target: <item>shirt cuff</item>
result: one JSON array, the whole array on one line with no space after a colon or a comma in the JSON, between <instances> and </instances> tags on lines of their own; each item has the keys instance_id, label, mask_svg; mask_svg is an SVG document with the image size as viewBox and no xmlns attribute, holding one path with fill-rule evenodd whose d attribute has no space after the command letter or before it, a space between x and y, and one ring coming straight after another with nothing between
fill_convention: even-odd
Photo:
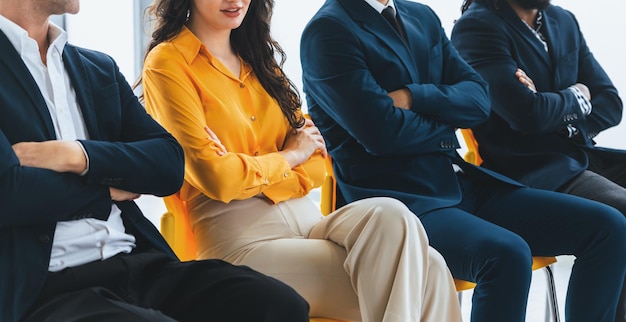
<instances>
[{"instance_id":1,"label":"shirt cuff","mask_svg":"<svg viewBox=\"0 0 626 322\"><path fill-rule=\"evenodd\" d=\"M86 168L81 174L80 172L80 176L83 176L87 174L89 170L89 166L90 162L89 161L89 157L84 147L80 141L75 141L81 149L85 157L86 161Z\"/></svg>"},{"instance_id":2,"label":"shirt cuff","mask_svg":"<svg viewBox=\"0 0 626 322\"><path fill-rule=\"evenodd\" d=\"M568 138L571 138L578 134L578 129L571 124L568 124L567 127L568 134Z\"/></svg>"},{"instance_id":3,"label":"shirt cuff","mask_svg":"<svg viewBox=\"0 0 626 322\"><path fill-rule=\"evenodd\" d=\"M567 87L575 96L578 102L581 111L585 116L591 114L592 110L592 105L590 101L585 97L578 87L574 86Z\"/></svg>"}]
</instances>

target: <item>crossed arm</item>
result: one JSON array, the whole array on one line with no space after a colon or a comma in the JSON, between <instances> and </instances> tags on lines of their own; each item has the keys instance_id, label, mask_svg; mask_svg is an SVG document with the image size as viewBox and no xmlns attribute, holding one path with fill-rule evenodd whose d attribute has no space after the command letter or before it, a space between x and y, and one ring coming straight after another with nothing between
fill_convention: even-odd
<instances>
[{"instance_id":1,"label":"crossed arm","mask_svg":"<svg viewBox=\"0 0 626 322\"><path fill-rule=\"evenodd\" d=\"M19 160L21 166L23 166L46 169L61 173L67 172L79 175L83 174L88 171L87 156L81 144L77 141L70 141L52 140L41 142L22 142L12 145L13 150ZM124 201L133 200L139 198L140 194L109 187L112 201Z\"/></svg>"}]
</instances>

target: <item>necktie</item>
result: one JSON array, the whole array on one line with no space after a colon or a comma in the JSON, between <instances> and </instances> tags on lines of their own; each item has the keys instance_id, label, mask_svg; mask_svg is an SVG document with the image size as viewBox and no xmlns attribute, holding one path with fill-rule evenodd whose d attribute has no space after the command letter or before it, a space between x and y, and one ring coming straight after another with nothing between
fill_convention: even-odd
<instances>
[{"instance_id":1,"label":"necktie","mask_svg":"<svg viewBox=\"0 0 626 322\"><path fill-rule=\"evenodd\" d=\"M396 14L394 8L390 6L388 6L381 13L383 16L392 26L404 39L405 37L404 32L398 21L396 17Z\"/></svg>"}]
</instances>

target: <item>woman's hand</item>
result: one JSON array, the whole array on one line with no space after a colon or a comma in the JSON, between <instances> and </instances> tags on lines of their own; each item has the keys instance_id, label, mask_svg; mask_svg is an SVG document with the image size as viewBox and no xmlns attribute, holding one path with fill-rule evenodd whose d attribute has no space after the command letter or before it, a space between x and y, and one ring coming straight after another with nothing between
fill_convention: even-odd
<instances>
[{"instance_id":1,"label":"woman's hand","mask_svg":"<svg viewBox=\"0 0 626 322\"><path fill-rule=\"evenodd\" d=\"M209 139L213 140L215 143L215 145L218 149L217 153L220 157L224 155L228 152L217 136L208 126L205 126L205 130L209 136Z\"/></svg>"},{"instance_id":2,"label":"woman's hand","mask_svg":"<svg viewBox=\"0 0 626 322\"><path fill-rule=\"evenodd\" d=\"M283 155L292 168L307 161L315 153L321 153L323 157L327 157L327 152L325 142L319 130L310 119L306 119L303 127L291 131L286 138L282 149L279 153Z\"/></svg>"}]
</instances>

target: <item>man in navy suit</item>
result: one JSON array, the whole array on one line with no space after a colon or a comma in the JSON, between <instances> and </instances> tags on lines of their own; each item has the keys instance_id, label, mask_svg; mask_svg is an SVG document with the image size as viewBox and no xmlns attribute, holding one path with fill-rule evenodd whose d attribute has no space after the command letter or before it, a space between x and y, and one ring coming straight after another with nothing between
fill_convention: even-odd
<instances>
[{"instance_id":1,"label":"man in navy suit","mask_svg":"<svg viewBox=\"0 0 626 322\"><path fill-rule=\"evenodd\" d=\"M463 3L464 13L454 26L451 41L460 53L489 83L493 110L487 122L475 127L474 131L485 167L495 170L532 187L566 193L598 201L614 207L626 215L626 152L597 147L592 139L602 131L618 124L621 118L623 106L615 87L588 47L574 15L560 7L551 5L549 0L468 0ZM626 288L623 288L616 321L626 321Z\"/></svg>"},{"instance_id":2,"label":"man in navy suit","mask_svg":"<svg viewBox=\"0 0 626 322\"><path fill-rule=\"evenodd\" d=\"M485 121L491 111L487 83L458 55L446 36L435 13L428 6L405 0L327 0L305 28L301 42L304 89L310 114L324 136L333 161L339 188L347 202L373 196L391 196L402 201L419 216L428 233L431 245L443 255L454 277L477 282L473 298L472 321L524 321L531 274L531 255L548 256L572 254L577 257L570 280L566 312L568 321L613 321L621 283L626 269L626 219L616 210L603 204L564 194L530 188L497 173L464 162L455 151L458 147L455 129L473 127ZM398 29L381 14L389 5L395 7Z\"/></svg>"},{"instance_id":3,"label":"man in navy suit","mask_svg":"<svg viewBox=\"0 0 626 322\"><path fill-rule=\"evenodd\" d=\"M147 115L111 58L103 54L66 44L67 34L48 20L51 14L77 13L79 0L0 0L0 322L31 321L308 321L308 304L288 286L245 267L238 267L216 260L181 263L154 227L142 214L133 200L141 194L166 195L176 192L183 180L183 157L181 148L172 136Z\"/></svg>"}]
</instances>

